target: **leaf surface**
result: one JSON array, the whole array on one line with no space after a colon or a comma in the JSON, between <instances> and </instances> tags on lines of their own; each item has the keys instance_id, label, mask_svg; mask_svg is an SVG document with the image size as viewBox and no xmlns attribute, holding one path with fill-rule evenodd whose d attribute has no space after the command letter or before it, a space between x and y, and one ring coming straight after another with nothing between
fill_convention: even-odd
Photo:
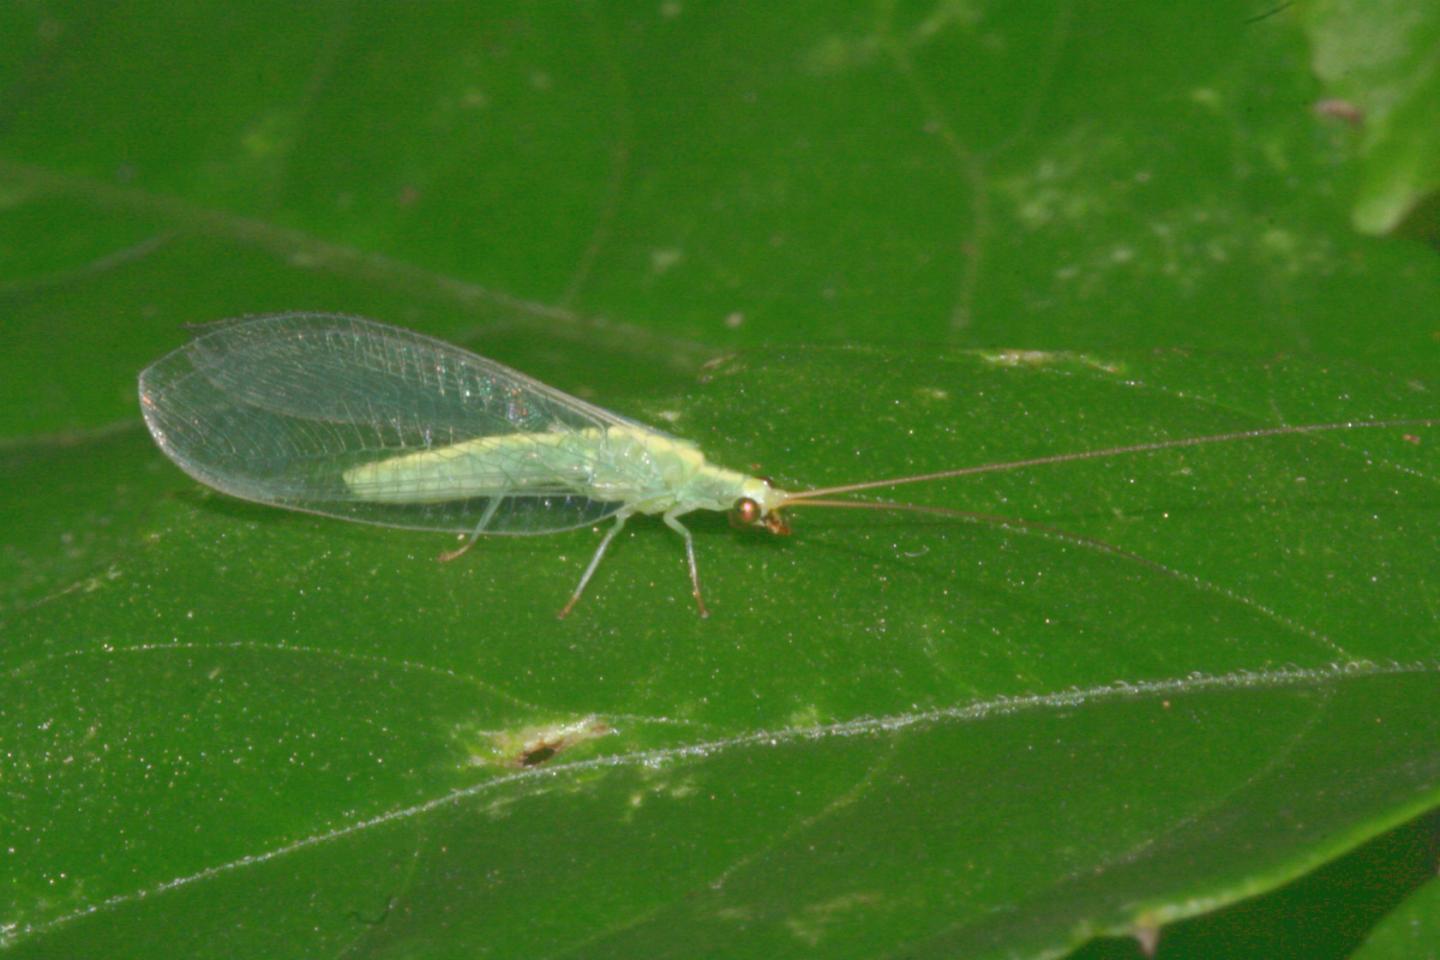
<instances>
[{"instance_id":1,"label":"leaf surface","mask_svg":"<svg viewBox=\"0 0 1440 960\"><path fill-rule=\"evenodd\" d=\"M163 458L139 425L135 374L188 336L185 324L292 309L355 312L456 341L577 395L696 441L716 460L799 488L1273 425L1436 416L1440 273L1433 249L1351 231L1379 156L1315 103L1334 94L1314 22L1276 4L1158 5L879 3L748 10L687 3L427 6L423 15L370 5L259 3L0 4L0 666L0 941L13 956L785 956L1055 956L1101 933L1135 936L1281 886L1436 804L1437 433L1433 425L1327 432L1009 471L873 495L1027 520L1006 526L917 513L796 510L789 539L693 519L711 620L695 617L678 539L658 523L632 522L571 619L554 620L602 532L491 541L451 565L432 560L454 541L255 508L199 489ZM1380 176L1392 214L1424 182ZM1398 144L1424 143L1399 109L1386 121Z\"/></svg>"}]
</instances>

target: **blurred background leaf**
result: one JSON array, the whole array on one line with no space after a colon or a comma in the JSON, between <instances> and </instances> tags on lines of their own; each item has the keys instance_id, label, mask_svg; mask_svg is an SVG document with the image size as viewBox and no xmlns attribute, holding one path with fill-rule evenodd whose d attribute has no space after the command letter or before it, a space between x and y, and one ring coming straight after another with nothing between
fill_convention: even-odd
<instances>
[{"instance_id":1,"label":"blurred background leaf","mask_svg":"<svg viewBox=\"0 0 1440 960\"><path fill-rule=\"evenodd\" d=\"M695 522L714 619L696 620L672 535L637 522L570 621L553 620L598 533L498 542L442 568L430 560L448 541L262 510L198 490L149 443L134 407L135 373L186 338L185 324L277 310L353 311L437 334L697 442L717 460L802 486L1283 423L1436 416L1440 267L1425 244L1352 233L1348 213L1382 185L1388 225L1424 195L1425 179L1376 174L1383 149L1316 104L1339 93L1380 112L1321 68L1344 11L1229 2L1196 9L1076 3L892 3L744 9L671 0L641 4L10 4L0 8L0 359L0 528L1 943L18 956L609 955L1054 956L1108 932L1090 951L1200 956L1235 924L1317 930L1304 913L1340 909L1304 882L1318 864L1357 876L1352 852L1436 804L1436 430L1432 426L1293 437L996 475L905 494L932 505L1027 517L1071 534L898 515L798 514L794 539L763 539ZM1394 842L1378 854L1398 883L1363 886L1343 910L1377 923L1432 850ZM1383 126L1414 157L1430 149L1398 108ZM1345 956L1361 935L1336 923L1310 954ZM1424 56L1395 56L1388 82L1423 74ZM1210 911L1274 889L1253 915Z\"/></svg>"},{"instance_id":2,"label":"blurred background leaf","mask_svg":"<svg viewBox=\"0 0 1440 960\"><path fill-rule=\"evenodd\" d=\"M1334 96L1317 104L1320 113L1345 121L1361 129L1361 182L1352 215L1356 228L1367 233L1383 233L1394 229L1440 186L1440 8L1433 4L1391 0L1375 3L1346 0L1321 0L1305 5L1304 15L1314 49L1314 70Z\"/></svg>"},{"instance_id":3,"label":"blurred background leaf","mask_svg":"<svg viewBox=\"0 0 1440 960\"><path fill-rule=\"evenodd\" d=\"M1431 877L1376 929L1366 944L1355 956L1361 960L1397 960L1403 958L1430 960L1440 956L1440 882Z\"/></svg>"}]
</instances>

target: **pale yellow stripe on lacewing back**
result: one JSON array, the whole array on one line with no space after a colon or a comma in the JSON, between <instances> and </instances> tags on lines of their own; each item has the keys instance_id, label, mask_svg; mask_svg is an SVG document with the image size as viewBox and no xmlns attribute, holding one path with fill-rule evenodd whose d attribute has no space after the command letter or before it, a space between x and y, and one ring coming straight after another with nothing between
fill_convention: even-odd
<instances>
[{"instance_id":1,"label":"pale yellow stripe on lacewing back","mask_svg":"<svg viewBox=\"0 0 1440 960\"><path fill-rule=\"evenodd\" d=\"M538 456L539 462L544 462L544 452L566 443L580 446L599 443L601 430L592 428L575 432L515 433L481 438L384 459L350 468L343 473L343 479L352 492L368 502L420 503L485 496L504 492L507 474L513 476L516 466L525 462L517 454L521 451ZM494 464L493 469L486 469L486 463Z\"/></svg>"},{"instance_id":2,"label":"pale yellow stripe on lacewing back","mask_svg":"<svg viewBox=\"0 0 1440 960\"><path fill-rule=\"evenodd\" d=\"M549 483L576 463L576 455L590 450L601 467L600 474L608 480L607 489L594 493L607 499L626 499L627 492L638 496L641 488L653 488L655 476L635 477L637 485L626 491L624 474L635 467L626 448L643 450L648 467L668 485L682 485L697 475L712 474L740 481L742 476L710 465L696 445L632 425L614 425L604 429L507 434L476 439L373 461L344 471L343 480L355 495L369 502L428 503L517 492L526 488L527 480ZM565 458L547 458L548 451L568 447Z\"/></svg>"}]
</instances>

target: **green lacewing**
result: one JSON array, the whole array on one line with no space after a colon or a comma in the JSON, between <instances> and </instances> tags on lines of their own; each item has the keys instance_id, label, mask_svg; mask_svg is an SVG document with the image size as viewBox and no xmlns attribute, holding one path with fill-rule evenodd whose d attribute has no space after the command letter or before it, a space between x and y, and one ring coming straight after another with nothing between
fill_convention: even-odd
<instances>
[{"instance_id":1,"label":"green lacewing","mask_svg":"<svg viewBox=\"0 0 1440 960\"><path fill-rule=\"evenodd\" d=\"M1364 427L1434 425L1436 420L1361 421L1266 428L1105 448L789 492L765 479L710 463L696 445L561 392L507 367L437 339L363 318L315 313L288 313L221 322L145 369L139 377L139 400L148 429L163 452L193 478L228 495L264 504L385 526L470 534L464 546L440 555L446 561L466 552L481 535L536 535L576 529L613 519L559 616L572 611L613 540L633 514L657 515L683 539L693 594L701 615L706 617L692 535L680 518L697 510L728 511L736 525L789 534L785 511L798 506L918 511L1049 531L1148 563L1114 546L1025 520L918 505L831 498L861 491L997 471L1254 438Z\"/></svg>"}]
</instances>

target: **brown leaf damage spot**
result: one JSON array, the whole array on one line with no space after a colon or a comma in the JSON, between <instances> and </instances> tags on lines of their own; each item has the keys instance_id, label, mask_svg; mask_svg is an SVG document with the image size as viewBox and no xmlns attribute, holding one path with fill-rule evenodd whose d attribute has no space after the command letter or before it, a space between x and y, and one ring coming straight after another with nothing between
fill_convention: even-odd
<instances>
[{"instance_id":1,"label":"brown leaf damage spot","mask_svg":"<svg viewBox=\"0 0 1440 960\"><path fill-rule=\"evenodd\" d=\"M492 732L489 736L491 749L486 756L475 758L478 762L517 768L535 767L551 762L559 755L589 741L616 732L609 724L593 715L578 720L529 726L517 729Z\"/></svg>"}]
</instances>

